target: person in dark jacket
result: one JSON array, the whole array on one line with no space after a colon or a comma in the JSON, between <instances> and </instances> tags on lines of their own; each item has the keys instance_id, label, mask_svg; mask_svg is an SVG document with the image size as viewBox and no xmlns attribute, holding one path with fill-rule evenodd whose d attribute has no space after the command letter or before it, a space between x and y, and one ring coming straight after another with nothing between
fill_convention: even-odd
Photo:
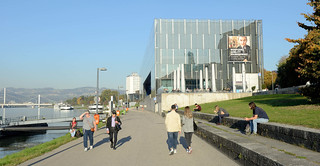
<instances>
[{"instance_id":1,"label":"person in dark jacket","mask_svg":"<svg viewBox=\"0 0 320 166\"><path fill-rule=\"evenodd\" d=\"M114 109L112 112L112 116L108 117L106 125L106 129L108 134L109 134L110 138L110 143L111 141L110 148L114 148L112 149L116 150L117 138L118 133L119 129L118 127L117 129L117 125L121 125L122 123L119 117L117 115L116 117L116 112Z\"/></svg>"},{"instance_id":2,"label":"person in dark jacket","mask_svg":"<svg viewBox=\"0 0 320 166\"><path fill-rule=\"evenodd\" d=\"M252 134L256 135L257 133L257 123L267 123L269 120L269 118L265 111L261 108L256 106L257 105L253 102L250 102L249 104L249 108L253 110L253 117L249 118L246 117L245 119L246 121L250 121L251 134Z\"/></svg>"}]
</instances>

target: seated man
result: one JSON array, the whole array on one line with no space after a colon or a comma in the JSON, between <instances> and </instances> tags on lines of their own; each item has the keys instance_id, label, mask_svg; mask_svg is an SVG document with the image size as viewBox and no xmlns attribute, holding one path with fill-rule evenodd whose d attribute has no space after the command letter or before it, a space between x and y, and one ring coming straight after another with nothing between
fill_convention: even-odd
<instances>
[{"instance_id":1,"label":"seated man","mask_svg":"<svg viewBox=\"0 0 320 166\"><path fill-rule=\"evenodd\" d=\"M214 113L217 113L219 118L219 120L217 124L218 125L220 125L223 117L229 117L229 114L225 109L221 108L217 105L215 107Z\"/></svg>"},{"instance_id":2,"label":"seated man","mask_svg":"<svg viewBox=\"0 0 320 166\"><path fill-rule=\"evenodd\" d=\"M194 110L195 111L198 112L196 111L201 111L201 106L196 103L195 104L196 109L195 107Z\"/></svg>"},{"instance_id":3,"label":"seated man","mask_svg":"<svg viewBox=\"0 0 320 166\"><path fill-rule=\"evenodd\" d=\"M267 123L269 120L269 118L265 111L261 108L256 106L254 102L250 102L249 104L249 108L253 110L253 117L249 118L245 118L246 121L250 121L251 134L252 134L256 135L257 133L257 123Z\"/></svg>"}]
</instances>

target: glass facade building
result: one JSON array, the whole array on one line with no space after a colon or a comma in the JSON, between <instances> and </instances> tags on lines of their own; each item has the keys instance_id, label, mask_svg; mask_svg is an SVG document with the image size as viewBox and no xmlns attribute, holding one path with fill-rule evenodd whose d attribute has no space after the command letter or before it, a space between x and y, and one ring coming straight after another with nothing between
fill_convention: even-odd
<instances>
[{"instance_id":1,"label":"glass facade building","mask_svg":"<svg viewBox=\"0 0 320 166\"><path fill-rule=\"evenodd\" d=\"M140 73L143 83L147 77L151 75L151 88L158 93L165 91L190 91L195 89L217 91L239 89L245 85L244 91L249 91L253 85L257 89L261 89L261 79L263 75L263 49L262 20L193 20L159 19L155 19L153 31L151 35L151 41L147 49L142 69ZM246 47L240 47L243 42ZM246 81L246 85L241 83ZM245 71L245 76L242 75Z\"/></svg>"}]
</instances>

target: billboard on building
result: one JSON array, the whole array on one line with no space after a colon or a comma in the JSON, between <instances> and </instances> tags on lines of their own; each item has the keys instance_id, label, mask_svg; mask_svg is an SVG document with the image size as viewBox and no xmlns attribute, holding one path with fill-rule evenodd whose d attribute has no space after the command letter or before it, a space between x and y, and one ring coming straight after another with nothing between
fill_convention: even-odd
<instances>
[{"instance_id":1,"label":"billboard on building","mask_svg":"<svg viewBox=\"0 0 320 166\"><path fill-rule=\"evenodd\" d=\"M229 36L228 39L228 50L229 52L228 61L235 62L246 62L251 61L251 40L250 36Z\"/></svg>"}]
</instances>

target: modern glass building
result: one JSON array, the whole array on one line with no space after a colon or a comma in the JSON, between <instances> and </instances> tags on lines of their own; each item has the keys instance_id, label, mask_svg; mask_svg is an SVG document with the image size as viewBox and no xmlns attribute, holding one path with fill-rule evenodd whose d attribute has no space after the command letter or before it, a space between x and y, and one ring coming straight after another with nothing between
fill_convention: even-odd
<instances>
[{"instance_id":1,"label":"modern glass building","mask_svg":"<svg viewBox=\"0 0 320 166\"><path fill-rule=\"evenodd\" d=\"M262 20L196 20L159 19L155 19L153 31L151 35L151 41L147 49L142 69L140 73L142 81L145 90L150 88L157 93L165 92L178 91L184 92L195 90L223 91L240 92L237 90L246 91L251 91L253 86L257 89L261 89L261 85L263 73L263 49Z\"/></svg>"}]
</instances>

